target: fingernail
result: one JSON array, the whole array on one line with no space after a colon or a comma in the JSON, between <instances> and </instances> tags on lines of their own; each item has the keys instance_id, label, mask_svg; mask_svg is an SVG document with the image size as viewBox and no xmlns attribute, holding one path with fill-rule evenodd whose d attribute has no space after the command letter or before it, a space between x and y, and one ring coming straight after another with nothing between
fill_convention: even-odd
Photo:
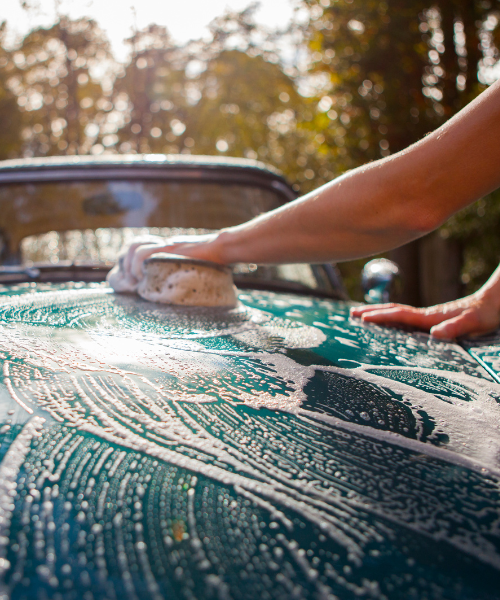
<instances>
[{"instance_id":1,"label":"fingernail","mask_svg":"<svg viewBox=\"0 0 500 600\"><path fill-rule=\"evenodd\" d=\"M448 333L449 329L447 326L439 325L435 325L437 326L433 326L430 330L430 335L444 341L450 341L454 338Z\"/></svg>"}]
</instances>

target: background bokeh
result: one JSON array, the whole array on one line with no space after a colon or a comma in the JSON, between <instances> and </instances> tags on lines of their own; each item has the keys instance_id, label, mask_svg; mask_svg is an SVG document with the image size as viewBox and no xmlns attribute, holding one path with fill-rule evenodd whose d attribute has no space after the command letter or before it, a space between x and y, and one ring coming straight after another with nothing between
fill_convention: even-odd
<instances>
[{"instance_id":1,"label":"background bokeh","mask_svg":"<svg viewBox=\"0 0 500 600\"><path fill-rule=\"evenodd\" d=\"M107 153L172 153L223 155L259 159L280 169L301 194L360 164L396 152L424 136L458 111L499 76L500 0L292 0L296 18L284 19L284 27L266 26L256 19L257 3L239 12L227 11L211 22L208 36L181 43L175 33L157 24L134 29L127 39L128 58L115 57L104 30L93 20L56 10L53 24L32 27L16 37L9 22L0 25L0 158ZM475 289L484 282L500 259L500 193L494 193L454 217L438 231L391 254L402 266L405 276L405 301L423 305L448 300ZM359 271L364 260L340 265L352 296L360 299ZM34 21L35 4L23 3L27 22Z\"/></svg>"}]
</instances>

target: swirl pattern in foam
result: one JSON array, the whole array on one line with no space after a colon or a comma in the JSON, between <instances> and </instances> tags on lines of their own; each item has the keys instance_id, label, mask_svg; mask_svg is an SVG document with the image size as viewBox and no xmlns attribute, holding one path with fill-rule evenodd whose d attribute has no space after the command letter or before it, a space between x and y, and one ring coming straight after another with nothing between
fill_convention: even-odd
<instances>
[{"instance_id":1,"label":"swirl pattern in foam","mask_svg":"<svg viewBox=\"0 0 500 600\"><path fill-rule=\"evenodd\" d=\"M174 309L108 293L105 288L28 295L0 307L0 346L4 367L0 396L14 414L3 414L2 447L10 462L9 481L14 482L15 500L2 500L9 526L1 533L9 539L3 583L16 596L92 594L94 598L126 597L290 597L316 598L334 595L344 598L405 596L417 589L422 597L488 597L500 568L498 537L498 480L494 452L473 436L472 414L494 435L498 388L466 355L453 347L430 347L418 336L405 346L379 328L353 328L341 305L257 292L240 296L243 305L236 309ZM362 351L373 352L374 343L399 350L362 361ZM9 450L18 439L23 461L10 461ZM331 332L354 343L340 343Z\"/></svg>"}]
</instances>

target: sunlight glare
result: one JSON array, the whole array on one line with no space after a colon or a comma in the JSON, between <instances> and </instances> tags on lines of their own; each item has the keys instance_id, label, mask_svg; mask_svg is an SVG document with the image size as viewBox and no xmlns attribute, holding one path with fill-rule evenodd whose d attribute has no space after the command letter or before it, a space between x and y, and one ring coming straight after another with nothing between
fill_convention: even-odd
<instances>
[{"instance_id":1,"label":"sunlight glare","mask_svg":"<svg viewBox=\"0 0 500 600\"><path fill-rule=\"evenodd\" d=\"M240 11L251 5L251 0L192 0L182 3L172 0L107 0L103 2L96 0L59 0L59 13L69 15L72 19L85 16L95 19L108 35L116 58L121 61L126 60L128 49L124 42L134 29L141 29L152 23L167 27L174 40L181 43L194 39L205 38L209 36L208 24L215 18L223 14L225 10ZM19 2L6 3L2 8L2 19L6 20L11 31L17 35L24 34L30 29L36 26L47 26L54 22L56 15L55 3L51 0L38 0L31 3L35 8L30 14L22 9ZM291 0L264 0L256 12L257 22L268 27L285 27L292 17L293 11Z\"/></svg>"}]
</instances>

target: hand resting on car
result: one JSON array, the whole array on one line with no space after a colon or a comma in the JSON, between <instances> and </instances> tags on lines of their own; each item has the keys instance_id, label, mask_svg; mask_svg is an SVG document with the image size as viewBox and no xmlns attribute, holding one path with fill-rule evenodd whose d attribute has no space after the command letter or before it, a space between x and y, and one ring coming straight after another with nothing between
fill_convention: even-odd
<instances>
[{"instance_id":1,"label":"hand resting on car","mask_svg":"<svg viewBox=\"0 0 500 600\"><path fill-rule=\"evenodd\" d=\"M385 325L393 325L404 324L430 331L432 336L441 339L453 339L461 336L470 335L474 336L489 332L497 328L500 324L500 268L499 266L482 288L470 296L443 304L424 308L418 308L397 304L388 304L353 307L350 312L352 317L360 317L363 321Z\"/></svg>"}]
</instances>

